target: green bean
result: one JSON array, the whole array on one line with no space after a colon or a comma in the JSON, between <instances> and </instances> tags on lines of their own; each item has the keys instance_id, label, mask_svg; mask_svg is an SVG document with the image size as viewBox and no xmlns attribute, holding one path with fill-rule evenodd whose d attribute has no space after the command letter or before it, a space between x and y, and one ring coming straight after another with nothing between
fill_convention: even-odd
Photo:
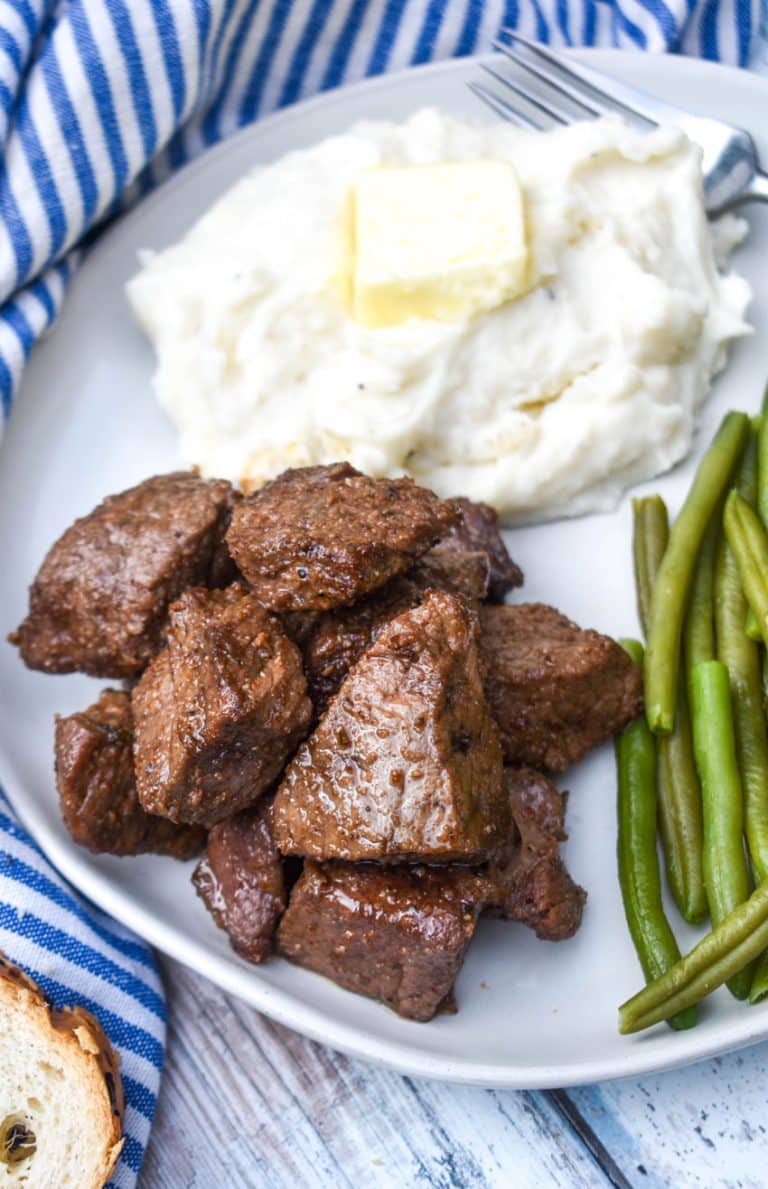
<instances>
[{"instance_id":1,"label":"green bean","mask_svg":"<svg viewBox=\"0 0 768 1189\"><path fill-rule=\"evenodd\" d=\"M674 729L671 734L657 737L659 811L659 823L670 890L683 918L691 924L702 922L707 914L707 903L702 864L703 830L700 787L694 760L688 699L682 683L679 688Z\"/></svg>"},{"instance_id":2,"label":"green bean","mask_svg":"<svg viewBox=\"0 0 768 1189\"><path fill-rule=\"evenodd\" d=\"M702 829L700 789L694 763L688 703L685 688L679 687L674 729L669 735L657 737L658 819L663 845L668 882L674 899L684 919L690 923L700 922L706 916L707 908L702 869ZM647 631L648 615L654 582L668 539L668 521L666 505L659 495L633 500L634 525L633 548L639 616L643 627Z\"/></svg>"},{"instance_id":3,"label":"green bean","mask_svg":"<svg viewBox=\"0 0 768 1189\"><path fill-rule=\"evenodd\" d=\"M755 419L757 424L753 426L756 439L756 467L754 495L750 498L742 491L741 493L757 510L764 527L768 528L768 388L766 388L763 400L761 417ZM756 616L750 607L747 614L746 629L747 634L752 640L760 641L762 637Z\"/></svg>"},{"instance_id":4,"label":"green bean","mask_svg":"<svg viewBox=\"0 0 768 1189\"><path fill-rule=\"evenodd\" d=\"M729 545L733 552L737 563L743 589L749 604L755 615L764 642L768 642L768 538L757 514L737 491L732 491L726 500L724 518L724 526Z\"/></svg>"},{"instance_id":5,"label":"green bean","mask_svg":"<svg viewBox=\"0 0 768 1189\"><path fill-rule=\"evenodd\" d=\"M764 525L768 528L768 387L766 387L762 405L762 412L757 431L757 510Z\"/></svg>"},{"instance_id":6,"label":"green bean","mask_svg":"<svg viewBox=\"0 0 768 1189\"><path fill-rule=\"evenodd\" d=\"M758 438L754 429L749 435L735 477L735 487L739 495L753 508L757 507L758 491Z\"/></svg>"},{"instance_id":7,"label":"green bean","mask_svg":"<svg viewBox=\"0 0 768 1189\"><path fill-rule=\"evenodd\" d=\"M661 496L653 495L649 497L633 499L633 551L639 619L644 633L648 630L651 599L654 581L669 539L669 525L667 508Z\"/></svg>"},{"instance_id":8,"label":"green bean","mask_svg":"<svg viewBox=\"0 0 768 1189\"><path fill-rule=\"evenodd\" d=\"M718 656L728 667L736 731L737 754L743 785L745 830L752 867L758 882L768 877L768 734L765 723L760 656L758 647L743 631L744 614L747 606L735 558L727 540L723 540L718 551L715 600ZM757 439L753 433L739 468L737 488L741 497L751 505L756 502L758 487L758 466Z\"/></svg>"},{"instance_id":9,"label":"green bean","mask_svg":"<svg viewBox=\"0 0 768 1189\"><path fill-rule=\"evenodd\" d=\"M697 555L707 527L728 484L733 469L741 454L750 426L749 418L743 413L730 412L724 419L712 443L701 461L683 507L671 530L669 543L658 573L651 602L645 684L647 721L655 733L669 733L674 725L682 627Z\"/></svg>"},{"instance_id":10,"label":"green bean","mask_svg":"<svg viewBox=\"0 0 768 1189\"><path fill-rule=\"evenodd\" d=\"M739 493L752 507L756 507L758 495L758 429L753 425L750 430L735 478L735 486Z\"/></svg>"},{"instance_id":11,"label":"green bean","mask_svg":"<svg viewBox=\"0 0 768 1189\"><path fill-rule=\"evenodd\" d=\"M750 607L747 614L746 637L739 633L736 618L748 607L740 583L735 559L726 541L724 545L725 563L730 573L726 583L738 592L733 595L733 620L730 633L724 626L728 641L721 658L728 664L735 712L738 756L744 791L745 832L752 869L757 883L768 877L768 735L766 731L762 681L765 670L761 665L760 650L752 641L761 639L757 620ZM737 489L741 497L752 507L757 507L763 493L763 512L768 512L768 425L765 417L757 419L739 468ZM768 995L768 953L764 953L756 964L749 992L749 1003L758 1003ZM728 615L728 596L721 593L724 617Z\"/></svg>"},{"instance_id":12,"label":"green bean","mask_svg":"<svg viewBox=\"0 0 768 1189\"><path fill-rule=\"evenodd\" d=\"M680 959L680 952L662 905L660 875L656 841L656 754L654 737L642 716L625 728L616 741L618 780L618 861L620 885L627 923L646 981L652 981ZM686 1012L674 1015L667 1021L674 1030L692 1027L697 1021L696 1008L689 1008ZM643 664L643 648L637 641L625 640L620 642L638 666Z\"/></svg>"},{"instance_id":13,"label":"green bean","mask_svg":"<svg viewBox=\"0 0 768 1189\"><path fill-rule=\"evenodd\" d=\"M644 646L640 641L629 638L621 638L618 642L621 647L629 656L632 661L641 669L644 667ZM639 720L635 719L630 726ZM654 744L652 738L650 743Z\"/></svg>"},{"instance_id":14,"label":"green bean","mask_svg":"<svg viewBox=\"0 0 768 1189\"><path fill-rule=\"evenodd\" d=\"M624 1034L637 1032L693 1005L753 962L768 945L768 880L761 884L747 901L736 908L674 966L622 1005L619 1010L619 1031Z\"/></svg>"},{"instance_id":15,"label":"green bean","mask_svg":"<svg viewBox=\"0 0 768 1189\"><path fill-rule=\"evenodd\" d=\"M750 1004L753 1005L763 1001L768 995L768 950L765 950L756 963L755 969L750 988L749 999Z\"/></svg>"},{"instance_id":16,"label":"green bean","mask_svg":"<svg viewBox=\"0 0 768 1189\"><path fill-rule=\"evenodd\" d=\"M724 541L719 551L716 581L716 601L718 658L726 664L729 674L736 733L737 754L743 787L745 831L752 865L759 882L768 877L768 738L762 704L761 670L758 647L743 632L744 597L735 560L728 544Z\"/></svg>"},{"instance_id":17,"label":"green bean","mask_svg":"<svg viewBox=\"0 0 768 1189\"><path fill-rule=\"evenodd\" d=\"M749 878L743 842L743 795L736 755L728 669L721 661L707 661L695 666L692 675L694 753L701 783L704 830L703 866L705 883L711 918L715 926L719 925L733 909L748 899L750 890ZM741 971L728 981L729 990L738 998L747 998L752 972Z\"/></svg>"},{"instance_id":18,"label":"green bean","mask_svg":"<svg viewBox=\"0 0 768 1189\"><path fill-rule=\"evenodd\" d=\"M757 618L750 607L747 611L744 627L744 631L748 638L759 643L763 640Z\"/></svg>"},{"instance_id":19,"label":"green bean","mask_svg":"<svg viewBox=\"0 0 768 1189\"><path fill-rule=\"evenodd\" d=\"M717 550L720 536L721 518L716 509L705 532L694 571L690 597L683 628L683 646L687 683L690 687L691 672L696 664L715 658L714 605L714 581Z\"/></svg>"}]
</instances>

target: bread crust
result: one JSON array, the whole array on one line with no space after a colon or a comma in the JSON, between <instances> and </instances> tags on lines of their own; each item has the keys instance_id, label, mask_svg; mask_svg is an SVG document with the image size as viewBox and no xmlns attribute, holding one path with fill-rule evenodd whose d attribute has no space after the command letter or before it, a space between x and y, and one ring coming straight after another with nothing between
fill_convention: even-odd
<instances>
[{"instance_id":1,"label":"bread crust","mask_svg":"<svg viewBox=\"0 0 768 1189\"><path fill-rule=\"evenodd\" d=\"M6 1026L27 1030L51 1056L68 1067L79 1079L88 1107L88 1118L83 1120L93 1141L93 1177L71 1189L101 1189L113 1172L123 1147L122 1129L125 1105L118 1058L100 1025L87 1010L79 1006L55 1009L35 982L0 952L0 1019L5 1018ZM34 1185L34 1172L31 1167L30 1185ZM68 1184L62 1180L62 1189Z\"/></svg>"}]
</instances>

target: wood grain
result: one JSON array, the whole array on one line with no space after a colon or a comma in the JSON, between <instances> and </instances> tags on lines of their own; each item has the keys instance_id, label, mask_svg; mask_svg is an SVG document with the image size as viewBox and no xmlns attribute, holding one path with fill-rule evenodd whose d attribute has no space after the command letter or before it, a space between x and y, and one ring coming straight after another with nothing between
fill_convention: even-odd
<instances>
[{"instance_id":1,"label":"wood grain","mask_svg":"<svg viewBox=\"0 0 768 1189\"><path fill-rule=\"evenodd\" d=\"M169 1003L168 1054L156 1119L139 1189L361 1189L402 1189L415 1186L431 1189L660 1189L765 1189L768 1184L768 1117L765 1106L768 1077L768 1044L659 1076L549 1093L494 1091L410 1079L337 1054L274 1023L176 963L162 961Z\"/></svg>"},{"instance_id":2,"label":"wood grain","mask_svg":"<svg viewBox=\"0 0 768 1189\"><path fill-rule=\"evenodd\" d=\"M765 1110L768 1081L768 1045L762 1045L653 1077L608 1083L569 1091L569 1097L605 1147L615 1156L621 1152L621 1166L630 1183L649 1189L666 1189L670 1186L739 1189L764 1189L768 1184L768 1115Z\"/></svg>"},{"instance_id":3,"label":"wood grain","mask_svg":"<svg viewBox=\"0 0 768 1189\"><path fill-rule=\"evenodd\" d=\"M272 1022L179 965L163 961L169 1004L168 1054L156 1120L141 1179L141 1189L278 1189L312 1185L313 1189L424 1186L446 1189L556 1186L565 1189L601 1189L611 1184L548 1095L486 1090L410 1079L336 1054Z\"/></svg>"}]
</instances>

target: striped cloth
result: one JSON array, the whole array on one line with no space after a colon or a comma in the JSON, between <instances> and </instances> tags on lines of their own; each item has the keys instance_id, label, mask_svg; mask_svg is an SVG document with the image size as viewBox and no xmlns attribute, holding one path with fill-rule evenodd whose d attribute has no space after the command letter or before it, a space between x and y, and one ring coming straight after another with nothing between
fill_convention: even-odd
<instances>
[{"instance_id":1,"label":"striped cloth","mask_svg":"<svg viewBox=\"0 0 768 1189\"><path fill-rule=\"evenodd\" d=\"M79 1003L97 1017L118 1053L126 1099L125 1146L110 1184L115 1189L131 1189L136 1183L155 1108L164 1053L166 1018L163 990L152 951L120 925L83 900L64 883L17 822L4 795L0 791L0 949L32 977L58 1007Z\"/></svg>"},{"instance_id":2,"label":"striped cloth","mask_svg":"<svg viewBox=\"0 0 768 1189\"><path fill-rule=\"evenodd\" d=\"M71 252L90 229L131 202L201 150L263 114L315 92L354 79L434 59L486 50L505 25L555 45L581 44L688 53L739 65L750 62L762 0L68 0L0 0L0 145L4 153L0 178L0 401L7 416L26 358L36 339L54 319L77 258Z\"/></svg>"}]
</instances>

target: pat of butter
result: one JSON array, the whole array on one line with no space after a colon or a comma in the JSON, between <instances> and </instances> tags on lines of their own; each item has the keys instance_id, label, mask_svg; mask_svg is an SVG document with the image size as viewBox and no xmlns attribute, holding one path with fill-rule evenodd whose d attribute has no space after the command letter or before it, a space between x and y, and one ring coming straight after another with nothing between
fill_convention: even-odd
<instances>
[{"instance_id":1,"label":"pat of butter","mask_svg":"<svg viewBox=\"0 0 768 1189\"><path fill-rule=\"evenodd\" d=\"M368 327L384 327L412 318L454 321L495 307L523 293L527 283L527 253L523 199L514 167L503 161L477 160L468 162L372 169L360 176L352 195L354 261L351 282L353 317Z\"/></svg>"}]
</instances>

